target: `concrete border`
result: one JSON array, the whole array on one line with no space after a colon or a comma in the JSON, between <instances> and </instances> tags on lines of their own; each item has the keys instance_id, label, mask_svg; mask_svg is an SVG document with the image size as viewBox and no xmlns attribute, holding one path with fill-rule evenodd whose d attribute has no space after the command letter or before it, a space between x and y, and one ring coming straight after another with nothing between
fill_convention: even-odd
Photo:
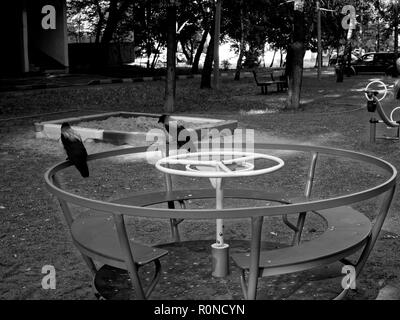
<instances>
[{"instance_id":1,"label":"concrete border","mask_svg":"<svg viewBox=\"0 0 400 320\"><path fill-rule=\"evenodd\" d=\"M144 113L117 111L84 116L67 118L49 121L34 123L36 138L45 138L55 140L59 140L61 133L61 123L65 122L69 122L72 126L81 136L82 140L93 139L111 143L118 145L127 144L137 145L138 143L144 145L151 143L152 142L146 143L147 132L129 132L114 130L102 130L75 126L73 125L84 121L99 120L103 120L113 116L126 117L126 118L143 116L157 118L162 114ZM171 116L171 119L199 123L199 125L193 128L200 138L203 130L208 129L210 130L215 129L220 131L227 129L232 131L237 128L237 120L227 120L211 118L194 117L186 116L177 116Z\"/></svg>"}]
</instances>

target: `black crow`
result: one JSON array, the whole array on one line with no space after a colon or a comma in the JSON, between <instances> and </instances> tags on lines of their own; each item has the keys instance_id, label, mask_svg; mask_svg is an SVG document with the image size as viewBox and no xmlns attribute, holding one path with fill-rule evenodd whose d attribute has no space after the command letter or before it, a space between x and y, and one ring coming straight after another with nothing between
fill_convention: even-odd
<instances>
[{"instance_id":1,"label":"black crow","mask_svg":"<svg viewBox=\"0 0 400 320\"><path fill-rule=\"evenodd\" d=\"M87 163L87 152L82 142L80 135L72 129L68 122L63 122L61 128L61 140L67 155L67 159L73 163L80 173L84 178L89 177L89 171Z\"/></svg>"},{"instance_id":2,"label":"black crow","mask_svg":"<svg viewBox=\"0 0 400 320\"><path fill-rule=\"evenodd\" d=\"M179 137L180 133L184 130L188 130L185 127L179 124L177 124L177 133L176 131L177 136L176 137L178 150L180 148L190 141L190 135L187 135L185 140L183 141L182 139L180 142ZM159 117L158 123L162 123L164 126L166 131L170 134L170 125L169 127L170 120L170 116L166 114L164 114ZM190 152L190 148L188 148L189 153Z\"/></svg>"}]
</instances>

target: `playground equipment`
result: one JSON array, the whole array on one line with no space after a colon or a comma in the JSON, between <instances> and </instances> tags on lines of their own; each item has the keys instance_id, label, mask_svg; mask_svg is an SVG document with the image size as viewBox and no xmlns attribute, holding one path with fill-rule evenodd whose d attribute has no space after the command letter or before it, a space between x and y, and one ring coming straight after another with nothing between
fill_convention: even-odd
<instances>
[{"instance_id":1,"label":"playground equipment","mask_svg":"<svg viewBox=\"0 0 400 320\"><path fill-rule=\"evenodd\" d=\"M60 183L59 174L72 165L69 161L59 163L50 168L45 174L45 180L48 190L58 199L75 245L79 250L93 275L95 288L102 296L110 299L121 298L114 289L106 295L98 279L106 270L111 270L114 277L121 273L128 273L128 287L134 289L135 297L141 299L148 298L160 279L161 259L167 259L166 254L177 246L182 247L186 242L173 243L157 247L152 247L137 243L128 235L125 217L138 217L167 219L171 221L171 233L174 240L179 239L178 223L184 219L196 220L249 219L251 223L251 230L250 252L238 252L232 255L232 259L241 271L241 283L245 299L256 299L259 277L291 273L311 269L338 261L344 264L353 266L358 277L371 252L387 215L395 191L397 171L391 164L379 158L351 151L330 148L301 145L269 144L255 144L255 154L235 153L231 162L241 165L237 172L230 171L228 161L204 162L196 162L186 156L168 157L159 162L157 166L167 177L173 174L211 177L217 179L266 173L279 169L283 164L283 160L269 156L268 153L281 151L309 155L311 160L305 182L304 197L296 201L285 198L284 193L272 194L262 190L235 188L174 190L171 181L167 179L166 190L136 193L110 202L91 199L64 190ZM382 181L367 189L324 199L311 199L318 155L348 159L372 166L385 172ZM261 235L263 219L268 216L281 216L283 220L294 232L292 246L265 251L262 247ZM197 199L212 199L216 197L222 199L246 199L268 201L270 205L241 208L188 209L184 204L186 200ZM326 221L327 228L321 236L309 241L301 241L305 218L311 214L316 214ZM386 194L373 224L367 217L349 206L358 202L375 198L382 194ZM135 147L115 150L89 155L88 162L122 155L146 152L146 147ZM139 276L139 268L152 263L155 265L154 276L145 290L144 279ZM266 158L278 163L270 168L255 170L251 160L257 157ZM151 205L178 202L182 207L173 209L155 207ZM86 208L90 211L73 219L73 211L77 208ZM175 162L192 169L187 171L167 168ZM208 166L216 171L200 172L195 166ZM351 287L350 283L336 298L342 298ZM288 219L288 215L297 217L297 224L292 224ZM357 252L362 252L355 259L352 255ZM105 264L99 268L95 261ZM349 261L349 255L357 261ZM190 261L182 260L186 263L193 265ZM176 262L180 257L173 257Z\"/></svg>"},{"instance_id":2,"label":"playground equipment","mask_svg":"<svg viewBox=\"0 0 400 320\"><path fill-rule=\"evenodd\" d=\"M230 178L252 176L274 172L282 167L284 163L281 159L273 156L248 152L230 151L222 151L201 152L180 154L160 159L156 164L157 169L168 174L192 177L201 177L212 178L212 184L216 191L216 209L220 210L223 209L223 200L224 196L223 183L223 178ZM224 242L223 230L224 228L222 219L217 219L216 232L216 242L212 246L212 275L216 277L225 277L229 272L229 245ZM254 164L250 163L256 159L267 159L276 162L274 166L262 169L254 170ZM178 165L176 164L185 165L185 170L175 169L162 166L165 165ZM233 171L228 166L234 164L238 164L241 166ZM227 159L220 159L226 156L230 158ZM211 157L211 159L204 160L202 159Z\"/></svg>"},{"instance_id":3,"label":"playground equipment","mask_svg":"<svg viewBox=\"0 0 400 320\"><path fill-rule=\"evenodd\" d=\"M383 108L381 103L387 96L388 92L388 88L384 82L376 80L369 83L365 89L365 96L367 100L367 111L375 114L376 111L381 119L378 119L373 115L369 121L370 123L370 142L376 142L376 139L399 140L400 134L400 120L394 120L394 114L400 110L400 106L393 109L388 117ZM394 136L377 136L377 125L384 125L388 128L395 128L396 132ZM374 90L370 88L375 84L378 84L382 89ZM394 93L397 97L396 83Z\"/></svg>"}]
</instances>

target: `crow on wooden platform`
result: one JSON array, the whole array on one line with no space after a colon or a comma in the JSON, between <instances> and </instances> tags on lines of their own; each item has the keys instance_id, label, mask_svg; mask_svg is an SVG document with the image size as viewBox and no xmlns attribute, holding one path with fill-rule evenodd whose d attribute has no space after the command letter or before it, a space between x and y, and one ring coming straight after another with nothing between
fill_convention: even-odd
<instances>
[{"instance_id":1,"label":"crow on wooden platform","mask_svg":"<svg viewBox=\"0 0 400 320\"><path fill-rule=\"evenodd\" d=\"M63 122L61 128L61 140L67 155L67 159L73 163L80 173L84 178L89 177L89 171L87 163L87 152L82 142L80 135L72 129L68 122Z\"/></svg>"},{"instance_id":2,"label":"crow on wooden platform","mask_svg":"<svg viewBox=\"0 0 400 320\"><path fill-rule=\"evenodd\" d=\"M184 126L177 124L177 137L176 135L177 145L178 149L179 149L183 146L190 141L190 135L187 135L185 140L179 140L179 136L182 131L187 130ZM171 134L170 129L170 116L166 114L164 114L159 117L158 123L162 123L163 124L166 131L170 134ZM188 148L188 152L190 152L190 148Z\"/></svg>"}]
</instances>

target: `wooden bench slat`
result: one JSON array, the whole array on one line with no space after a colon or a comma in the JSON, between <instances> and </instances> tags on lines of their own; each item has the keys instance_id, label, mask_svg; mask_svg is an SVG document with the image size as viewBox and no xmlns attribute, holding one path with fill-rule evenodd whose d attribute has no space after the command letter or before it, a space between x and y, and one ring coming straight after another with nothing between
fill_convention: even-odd
<instances>
[{"instance_id":1,"label":"wooden bench slat","mask_svg":"<svg viewBox=\"0 0 400 320\"><path fill-rule=\"evenodd\" d=\"M358 250L366 241L371 231L371 221L361 213L349 207L340 207L317 212L327 221L327 230L319 237L310 241L304 242L297 246L287 247L269 251L264 251L260 253L260 269L281 268L282 273L290 272L291 268L283 269L283 268L295 265L305 265L309 263L317 264L320 260L322 265L330 257L342 253L347 256L349 251ZM239 267L243 269L250 269L250 253L239 253L231 256ZM270 275L266 269L264 275ZM300 266L296 271L303 270Z\"/></svg>"},{"instance_id":2,"label":"wooden bench slat","mask_svg":"<svg viewBox=\"0 0 400 320\"><path fill-rule=\"evenodd\" d=\"M110 265L121 268L125 268L124 258L121 250L113 217L105 214L97 214L96 217L88 216L90 217L80 218L76 219L71 226L71 232L75 245L77 245L81 251L91 257ZM130 241L133 256L136 262L140 265L146 264L167 254L169 251L145 245L132 241Z\"/></svg>"}]
</instances>

